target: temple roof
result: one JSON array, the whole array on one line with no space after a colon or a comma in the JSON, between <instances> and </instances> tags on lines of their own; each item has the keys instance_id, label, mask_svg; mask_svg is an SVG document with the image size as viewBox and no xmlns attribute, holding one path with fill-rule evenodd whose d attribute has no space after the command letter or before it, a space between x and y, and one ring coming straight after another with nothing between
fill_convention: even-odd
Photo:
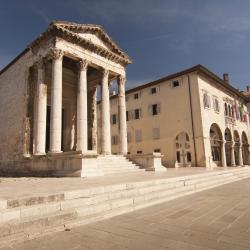
<instances>
[{"instance_id":1,"label":"temple roof","mask_svg":"<svg viewBox=\"0 0 250 250\"><path fill-rule=\"evenodd\" d=\"M61 21L53 21L49 26L46 31L42 33L39 37L32 42L29 47L33 47L37 45L41 42L53 36L60 37L66 40L90 49L96 53L100 55L108 58L115 61L126 65L132 62L128 55L118 47L118 46L108 35L105 31L100 25L90 24L79 24L71 22Z\"/></svg>"}]
</instances>

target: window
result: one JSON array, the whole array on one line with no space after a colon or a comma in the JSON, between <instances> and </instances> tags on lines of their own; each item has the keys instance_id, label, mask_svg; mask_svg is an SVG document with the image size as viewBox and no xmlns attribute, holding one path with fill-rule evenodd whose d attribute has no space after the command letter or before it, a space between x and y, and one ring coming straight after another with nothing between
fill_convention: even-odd
<instances>
[{"instance_id":1,"label":"window","mask_svg":"<svg viewBox=\"0 0 250 250\"><path fill-rule=\"evenodd\" d=\"M159 153L161 152L161 149L157 148L159 149L154 149L154 152Z\"/></svg>"},{"instance_id":2,"label":"window","mask_svg":"<svg viewBox=\"0 0 250 250\"><path fill-rule=\"evenodd\" d=\"M176 159L178 163L182 162L180 160L180 151L177 151L176 154Z\"/></svg>"},{"instance_id":3,"label":"window","mask_svg":"<svg viewBox=\"0 0 250 250\"><path fill-rule=\"evenodd\" d=\"M153 105L149 105L149 114L153 116L156 115L158 115L160 112L160 104L151 104Z\"/></svg>"},{"instance_id":4,"label":"window","mask_svg":"<svg viewBox=\"0 0 250 250\"><path fill-rule=\"evenodd\" d=\"M117 145L118 143L118 136L117 135L113 135L111 138L112 145Z\"/></svg>"},{"instance_id":5,"label":"window","mask_svg":"<svg viewBox=\"0 0 250 250\"><path fill-rule=\"evenodd\" d=\"M220 107L218 98L217 97L213 97L213 106L215 111L218 112L220 111Z\"/></svg>"},{"instance_id":6,"label":"window","mask_svg":"<svg viewBox=\"0 0 250 250\"><path fill-rule=\"evenodd\" d=\"M129 111L126 111L126 121L129 121Z\"/></svg>"},{"instance_id":7,"label":"window","mask_svg":"<svg viewBox=\"0 0 250 250\"><path fill-rule=\"evenodd\" d=\"M135 109L134 112L134 119L140 119L141 117L141 109Z\"/></svg>"},{"instance_id":8,"label":"window","mask_svg":"<svg viewBox=\"0 0 250 250\"><path fill-rule=\"evenodd\" d=\"M210 98L207 93L204 93L203 96L203 100L204 108L210 108Z\"/></svg>"},{"instance_id":9,"label":"window","mask_svg":"<svg viewBox=\"0 0 250 250\"><path fill-rule=\"evenodd\" d=\"M158 108L157 104L153 104L152 107L152 113L153 115L157 115L158 113Z\"/></svg>"},{"instance_id":10,"label":"window","mask_svg":"<svg viewBox=\"0 0 250 250\"><path fill-rule=\"evenodd\" d=\"M139 128L138 130L135 130L135 138L136 142L141 142L142 140L142 132Z\"/></svg>"},{"instance_id":11,"label":"window","mask_svg":"<svg viewBox=\"0 0 250 250\"><path fill-rule=\"evenodd\" d=\"M152 138L155 139L160 139L160 128L153 128L152 133Z\"/></svg>"},{"instance_id":12,"label":"window","mask_svg":"<svg viewBox=\"0 0 250 250\"><path fill-rule=\"evenodd\" d=\"M113 125L117 124L117 115L116 114L112 114L111 117L111 124Z\"/></svg>"},{"instance_id":13,"label":"window","mask_svg":"<svg viewBox=\"0 0 250 250\"><path fill-rule=\"evenodd\" d=\"M174 80L173 82L172 80L172 86L173 88L178 87L180 86L180 82L178 80Z\"/></svg>"},{"instance_id":14,"label":"window","mask_svg":"<svg viewBox=\"0 0 250 250\"><path fill-rule=\"evenodd\" d=\"M139 93L135 93L134 95L134 99L139 99Z\"/></svg>"},{"instance_id":15,"label":"window","mask_svg":"<svg viewBox=\"0 0 250 250\"><path fill-rule=\"evenodd\" d=\"M138 152L137 150L137 154L142 154L142 151L140 149Z\"/></svg>"},{"instance_id":16,"label":"window","mask_svg":"<svg viewBox=\"0 0 250 250\"><path fill-rule=\"evenodd\" d=\"M187 161L190 162L191 162L191 152L187 152Z\"/></svg>"},{"instance_id":17,"label":"window","mask_svg":"<svg viewBox=\"0 0 250 250\"><path fill-rule=\"evenodd\" d=\"M154 88L151 88L151 94L156 94L157 92L157 91L156 87L152 87Z\"/></svg>"},{"instance_id":18,"label":"window","mask_svg":"<svg viewBox=\"0 0 250 250\"><path fill-rule=\"evenodd\" d=\"M224 103L224 107L225 111L224 109L225 115L226 116L228 116L228 108L226 103Z\"/></svg>"}]
</instances>

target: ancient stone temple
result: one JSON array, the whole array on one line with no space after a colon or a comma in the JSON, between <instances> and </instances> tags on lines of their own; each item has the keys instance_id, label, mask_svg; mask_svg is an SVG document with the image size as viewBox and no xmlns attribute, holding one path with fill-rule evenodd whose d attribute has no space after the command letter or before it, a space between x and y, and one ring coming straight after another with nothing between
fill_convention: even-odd
<instances>
[{"instance_id":1,"label":"ancient stone temple","mask_svg":"<svg viewBox=\"0 0 250 250\"><path fill-rule=\"evenodd\" d=\"M1 106L0 113L0 168L1 174L16 175L75 176L95 176L104 174L102 167L108 162L120 161L128 164L126 168L135 169L131 163L131 167L123 155L127 155L126 103L125 98L125 68L131 61L127 54L118 47L99 25L80 24L65 22L54 22L49 25L48 29L30 44L25 50L0 72L0 102ZM119 130L120 156L111 156L109 84L117 79L119 94L118 108L119 112ZM100 90L101 110L101 117L97 118L96 101L98 88ZM97 145L97 126L101 126L101 144ZM98 156L97 146L102 156Z\"/></svg>"}]
</instances>

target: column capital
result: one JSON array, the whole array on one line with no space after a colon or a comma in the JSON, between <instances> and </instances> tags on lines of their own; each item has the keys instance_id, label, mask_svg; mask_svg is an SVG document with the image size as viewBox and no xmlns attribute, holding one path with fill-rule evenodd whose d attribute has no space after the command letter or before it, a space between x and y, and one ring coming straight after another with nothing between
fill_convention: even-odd
<instances>
[{"instance_id":1,"label":"column capital","mask_svg":"<svg viewBox=\"0 0 250 250\"><path fill-rule=\"evenodd\" d=\"M82 71L86 71L89 63L86 59L80 59L78 63L79 67L79 70Z\"/></svg>"},{"instance_id":2,"label":"column capital","mask_svg":"<svg viewBox=\"0 0 250 250\"><path fill-rule=\"evenodd\" d=\"M62 50L60 49L58 49L54 48L56 49L51 49L49 53L49 55L52 59L57 60L58 59L62 59L64 54Z\"/></svg>"},{"instance_id":3,"label":"column capital","mask_svg":"<svg viewBox=\"0 0 250 250\"><path fill-rule=\"evenodd\" d=\"M38 69L44 69L45 65L45 58L40 58L39 60L34 63L34 66Z\"/></svg>"},{"instance_id":4,"label":"column capital","mask_svg":"<svg viewBox=\"0 0 250 250\"><path fill-rule=\"evenodd\" d=\"M103 77L103 78L108 77L109 73L109 70L105 68L102 69Z\"/></svg>"},{"instance_id":5,"label":"column capital","mask_svg":"<svg viewBox=\"0 0 250 250\"><path fill-rule=\"evenodd\" d=\"M118 75L117 80L118 84L123 84L124 85L126 81L126 76Z\"/></svg>"}]
</instances>

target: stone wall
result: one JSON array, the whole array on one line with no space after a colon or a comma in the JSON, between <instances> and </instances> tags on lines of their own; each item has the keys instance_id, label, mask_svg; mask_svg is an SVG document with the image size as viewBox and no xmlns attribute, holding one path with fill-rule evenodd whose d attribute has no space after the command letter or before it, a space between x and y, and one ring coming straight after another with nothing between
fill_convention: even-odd
<instances>
[{"instance_id":1,"label":"stone wall","mask_svg":"<svg viewBox=\"0 0 250 250\"><path fill-rule=\"evenodd\" d=\"M28 66L33 57L29 51L20 58L6 70L0 74L0 167L6 161L13 160L17 160L21 158L24 152L24 148L23 148L25 137L24 139L24 134L26 123L27 94L27 85L29 74L29 68Z\"/></svg>"}]
</instances>

